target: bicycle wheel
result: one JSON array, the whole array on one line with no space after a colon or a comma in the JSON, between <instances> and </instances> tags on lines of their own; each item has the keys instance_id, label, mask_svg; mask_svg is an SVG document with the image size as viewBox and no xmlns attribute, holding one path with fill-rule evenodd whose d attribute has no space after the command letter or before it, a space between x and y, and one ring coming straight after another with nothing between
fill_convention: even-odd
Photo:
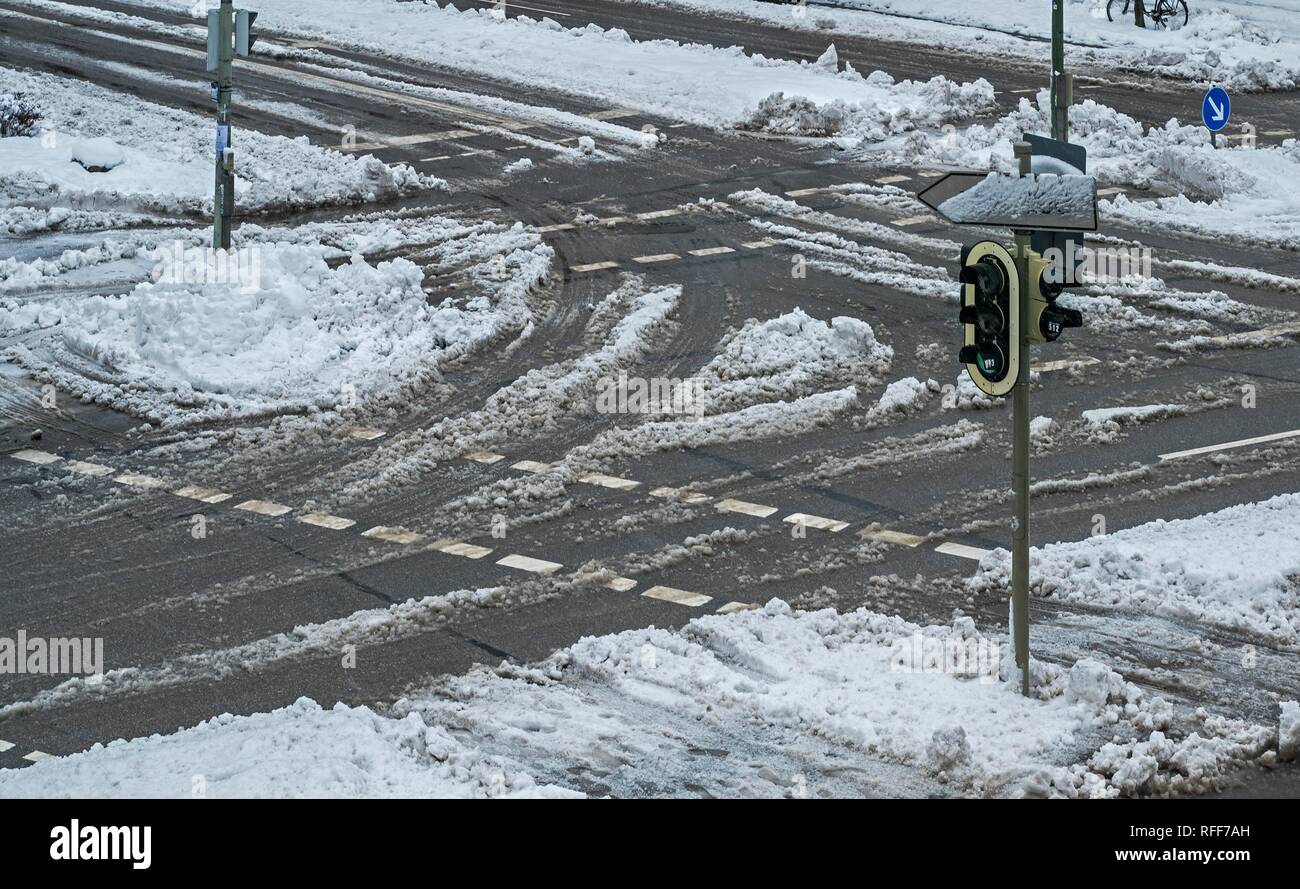
<instances>
[{"instance_id":1,"label":"bicycle wheel","mask_svg":"<svg viewBox=\"0 0 1300 889\"><path fill-rule=\"evenodd\" d=\"M1107 4L1107 16L1109 21L1115 21L1117 17L1122 20L1128 17L1130 10L1130 6L1131 0L1110 0Z\"/></svg>"},{"instance_id":2,"label":"bicycle wheel","mask_svg":"<svg viewBox=\"0 0 1300 889\"><path fill-rule=\"evenodd\" d=\"M1185 0L1174 0L1165 3L1166 12L1160 23L1162 28L1174 30L1180 29L1187 24L1189 17L1189 8Z\"/></svg>"}]
</instances>

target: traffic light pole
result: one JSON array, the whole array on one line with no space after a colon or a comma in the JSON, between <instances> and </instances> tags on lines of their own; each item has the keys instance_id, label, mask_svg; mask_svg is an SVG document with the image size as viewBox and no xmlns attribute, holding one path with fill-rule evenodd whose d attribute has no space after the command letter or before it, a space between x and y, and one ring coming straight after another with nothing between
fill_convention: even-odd
<instances>
[{"instance_id":1,"label":"traffic light pole","mask_svg":"<svg viewBox=\"0 0 1300 889\"><path fill-rule=\"evenodd\" d=\"M216 102L218 134L218 149L215 153L215 170L213 248L229 249L231 245L231 220L233 215L235 182L234 172L226 162L222 148L231 148L230 110L233 87L232 52L234 21L233 0L222 0L217 16L217 41L218 57Z\"/></svg>"},{"instance_id":2,"label":"traffic light pole","mask_svg":"<svg viewBox=\"0 0 1300 889\"><path fill-rule=\"evenodd\" d=\"M1072 100L1072 76L1065 72L1064 55L1064 10L1064 0L1053 0L1052 14L1051 67L1051 120L1052 138L1061 141L1068 141L1068 110Z\"/></svg>"},{"instance_id":3,"label":"traffic light pole","mask_svg":"<svg viewBox=\"0 0 1300 889\"><path fill-rule=\"evenodd\" d=\"M1022 694L1029 696L1029 545L1030 539L1029 516L1029 451L1030 435L1029 380L1030 376L1029 301L1023 293L1019 303L1020 362L1018 375L1013 390L1013 488L1016 502L1012 528L1013 532L1012 611L1015 662L1021 671ZM1015 236L1017 271L1023 287L1029 280L1029 251L1031 247L1031 232L1016 229ZM1031 145L1024 141L1015 143L1014 150L1021 177L1031 173Z\"/></svg>"}]
</instances>

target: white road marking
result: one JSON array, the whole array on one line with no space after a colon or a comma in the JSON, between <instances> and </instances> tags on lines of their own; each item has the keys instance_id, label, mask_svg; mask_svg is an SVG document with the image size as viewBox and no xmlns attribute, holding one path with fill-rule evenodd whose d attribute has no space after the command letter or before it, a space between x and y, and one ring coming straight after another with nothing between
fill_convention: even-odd
<instances>
[{"instance_id":1,"label":"white road marking","mask_svg":"<svg viewBox=\"0 0 1300 889\"><path fill-rule=\"evenodd\" d=\"M349 431L350 437L367 441L378 439L386 435L385 431L377 429L365 427L358 427Z\"/></svg>"},{"instance_id":2,"label":"white road marking","mask_svg":"<svg viewBox=\"0 0 1300 889\"><path fill-rule=\"evenodd\" d=\"M925 214L892 220L892 224L902 227L916 225L932 223L938 223L937 218L928 214Z\"/></svg>"},{"instance_id":3,"label":"white road marking","mask_svg":"<svg viewBox=\"0 0 1300 889\"><path fill-rule=\"evenodd\" d=\"M0 739L0 752L5 752L11 749L15 746L14 744Z\"/></svg>"},{"instance_id":4,"label":"white road marking","mask_svg":"<svg viewBox=\"0 0 1300 889\"><path fill-rule=\"evenodd\" d=\"M236 505L235 509L271 517L277 517L282 516L292 511L292 507L270 501L251 499Z\"/></svg>"},{"instance_id":5,"label":"white road marking","mask_svg":"<svg viewBox=\"0 0 1300 889\"><path fill-rule=\"evenodd\" d=\"M730 601L717 609L716 613L723 614L731 614L760 608L757 604L751 603L744 603L736 601Z\"/></svg>"},{"instance_id":6,"label":"white road marking","mask_svg":"<svg viewBox=\"0 0 1300 889\"><path fill-rule=\"evenodd\" d=\"M440 155L442 156L437 156L420 159L420 162L438 162L450 159L454 156L451 155Z\"/></svg>"},{"instance_id":7,"label":"white road marking","mask_svg":"<svg viewBox=\"0 0 1300 889\"><path fill-rule=\"evenodd\" d=\"M681 207L672 208L654 211L649 211L636 214L636 218L642 220L647 220L670 217L682 214L684 211Z\"/></svg>"},{"instance_id":8,"label":"white road marking","mask_svg":"<svg viewBox=\"0 0 1300 889\"><path fill-rule=\"evenodd\" d=\"M1300 430L1288 431L1218 444L1159 455L1159 460L1164 461L1177 459L1225 450L1282 440L1300 436Z\"/></svg>"},{"instance_id":9,"label":"white road marking","mask_svg":"<svg viewBox=\"0 0 1300 889\"><path fill-rule=\"evenodd\" d=\"M430 545L431 549L448 554L454 555L476 560L485 557L493 551L491 548L480 546L457 540L442 539L436 541Z\"/></svg>"},{"instance_id":10,"label":"white road marking","mask_svg":"<svg viewBox=\"0 0 1300 889\"><path fill-rule=\"evenodd\" d=\"M644 264L649 264L679 260L681 256L675 253L665 253L663 254L646 255L633 257L634 262Z\"/></svg>"},{"instance_id":11,"label":"white road marking","mask_svg":"<svg viewBox=\"0 0 1300 889\"><path fill-rule=\"evenodd\" d=\"M1068 369L1075 366L1088 366L1100 363L1099 359L1089 356L1080 356L1082 357L1056 360L1031 365L1031 370L1035 372L1050 372Z\"/></svg>"},{"instance_id":12,"label":"white road marking","mask_svg":"<svg viewBox=\"0 0 1300 889\"><path fill-rule=\"evenodd\" d=\"M832 189L828 187L812 187L785 191L784 194L788 197L799 197L808 196L831 191Z\"/></svg>"},{"instance_id":13,"label":"white road marking","mask_svg":"<svg viewBox=\"0 0 1300 889\"><path fill-rule=\"evenodd\" d=\"M700 257L733 253L735 252L734 248L723 246L698 249L689 251L690 255Z\"/></svg>"},{"instance_id":14,"label":"white road marking","mask_svg":"<svg viewBox=\"0 0 1300 889\"><path fill-rule=\"evenodd\" d=\"M47 465L52 463L59 462L62 458L56 455L41 451L32 449L22 449L9 455L14 459L39 465Z\"/></svg>"},{"instance_id":15,"label":"white road marking","mask_svg":"<svg viewBox=\"0 0 1300 889\"><path fill-rule=\"evenodd\" d=\"M328 514L318 513L309 513L299 517L300 522L332 530L344 530L354 526L356 521Z\"/></svg>"},{"instance_id":16,"label":"white road marking","mask_svg":"<svg viewBox=\"0 0 1300 889\"><path fill-rule=\"evenodd\" d=\"M35 750L21 757L25 760L35 763L43 760L55 758L52 755L39 750Z\"/></svg>"},{"instance_id":17,"label":"white road marking","mask_svg":"<svg viewBox=\"0 0 1300 889\"><path fill-rule=\"evenodd\" d=\"M574 272L586 272L618 268L620 263L612 261L604 261L602 262L591 263L572 266L569 269Z\"/></svg>"},{"instance_id":18,"label":"white road marking","mask_svg":"<svg viewBox=\"0 0 1300 889\"><path fill-rule=\"evenodd\" d=\"M522 460L512 464L511 468L522 471L538 474L546 472L551 468L551 464L528 460Z\"/></svg>"},{"instance_id":19,"label":"white road marking","mask_svg":"<svg viewBox=\"0 0 1300 889\"><path fill-rule=\"evenodd\" d=\"M947 542L935 547L935 551L949 555L975 560L979 560L992 551L963 544Z\"/></svg>"},{"instance_id":20,"label":"white road marking","mask_svg":"<svg viewBox=\"0 0 1300 889\"><path fill-rule=\"evenodd\" d=\"M697 504L711 501L713 497L697 492L686 491L682 489L670 487L659 487L649 492L651 496L666 499L676 499L684 503Z\"/></svg>"},{"instance_id":21,"label":"white road marking","mask_svg":"<svg viewBox=\"0 0 1300 889\"><path fill-rule=\"evenodd\" d=\"M123 473L112 480L119 484L147 489L156 489L164 487L165 483L160 480L153 477L134 473Z\"/></svg>"},{"instance_id":22,"label":"white road marking","mask_svg":"<svg viewBox=\"0 0 1300 889\"><path fill-rule=\"evenodd\" d=\"M848 527L849 523L809 514L794 513L783 518L784 522L838 533Z\"/></svg>"},{"instance_id":23,"label":"white road marking","mask_svg":"<svg viewBox=\"0 0 1300 889\"><path fill-rule=\"evenodd\" d=\"M640 112L628 109L623 109L615 108L606 110L589 113L585 115L591 119L605 121L619 119L630 117L638 116Z\"/></svg>"},{"instance_id":24,"label":"white road marking","mask_svg":"<svg viewBox=\"0 0 1300 889\"><path fill-rule=\"evenodd\" d=\"M533 228L536 233L546 233L572 230L578 227L573 223L564 223L560 224L555 224Z\"/></svg>"},{"instance_id":25,"label":"white road marking","mask_svg":"<svg viewBox=\"0 0 1300 889\"><path fill-rule=\"evenodd\" d=\"M578 481L589 484L619 490L630 490L639 486L640 482L633 480L597 473L582 476Z\"/></svg>"},{"instance_id":26,"label":"white road marking","mask_svg":"<svg viewBox=\"0 0 1300 889\"><path fill-rule=\"evenodd\" d=\"M774 246L777 242L767 239L743 243L742 247L753 250L764 249Z\"/></svg>"},{"instance_id":27,"label":"white road marking","mask_svg":"<svg viewBox=\"0 0 1300 889\"><path fill-rule=\"evenodd\" d=\"M484 450L473 450L461 455L466 459L485 464L493 464L505 459L504 455Z\"/></svg>"},{"instance_id":28,"label":"white road marking","mask_svg":"<svg viewBox=\"0 0 1300 889\"><path fill-rule=\"evenodd\" d=\"M1118 194L1125 193L1128 189L1121 187L1106 187L1108 188L1098 189L1096 193L1098 197L1110 196Z\"/></svg>"},{"instance_id":29,"label":"white road marking","mask_svg":"<svg viewBox=\"0 0 1300 889\"><path fill-rule=\"evenodd\" d=\"M654 586L641 594L642 596L692 607L701 606L711 601L711 597L701 594L664 586Z\"/></svg>"},{"instance_id":30,"label":"white road marking","mask_svg":"<svg viewBox=\"0 0 1300 889\"><path fill-rule=\"evenodd\" d=\"M865 530L860 534L861 538L876 540L891 544L912 547L916 547L924 542L925 538L920 536L888 529Z\"/></svg>"},{"instance_id":31,"label":"white road marking","mask_svg":"<svg viewBox=\"0 0 1300 889\"><path fill-rule=\"evenodd\" d=\"M469 138L482 135L479 131L461 129L430 132L399 136L383 135L373 141L363 142L357 142L350 145L342 145L338 150L347 152L372 151L395 146L404 146L424 144L431 142Z\"/></svg>"},{"instance_id":32,"label":"white road marking","mask_svg":"<svg viewBox=\"0 0 1300 889\"><path fill-rule=\"evenodd\" d=\"M78 474L94 477L100 477L111 474L114 470L110 467L78 460L69 460L64 467L68 470Z\"/></svg>"},{"instance_id":33,"label":"white road marking","mask_svg":"<svg viewBox=\"0 0 1300 889\"><path fill-rule=\"evenodd\" d=\"M548 575L552 574L564 566L560 563L552 562L518 554L512 554L498 560L496 564L533 573Z\"/></svg>"},{"instance_id":34,"label":"white road marking","mask_svg":"<svg viewBox=\"0 0 1300 889\"><path fill-rule=\"evenodd\" d=\"M362 533L363 537L382 540L403 545L413 544L423 539L422 535L404 528L393 526L375 526Z\"/></svg>"},{"instance_id":35,"label":"white road marking","mask_svg":"<svg viewBox=\"0 0 1300 889\"><path fill-rule=\"evenodd\" d=\"M1300 333L1300 322L1287 322L1254 330L1233 334L1210 337L1199 338L1198 342L1205 344L1211 343L1228 345L1245 340L1263 339Z\"/></svg>"},{"instance_id":36,"label":"white road marking","mask_svg":"<svg viewBox=\"0 0 1300 889\"><path fill-rule=\"evenodd\" d=\"M595 224L602 224L607 226L611 226L631 221L633 217L623 216L610 216L612 217L598 218L595 220Z\"/></svg>"},{"instance_id":37,"label":"white road marking","mask_svg":"<svg viewBox=\"0 0 1300 889\"><path fill-rule=\"evenodd\" d=\"M719 510L744 514L764 518L776 513L778 508L729 498L715 503L715 508Z\"/></svg>"},{"instance_id":38,"label":"white road marking","mask_svg":"<svg viewBox=\"0 0 1300 889\"><path fill-rule=\"evenodd\" d=\"M186 486L172 492L174 495L210 504L218 504L230 499L233 495L210 488L195 486Z\"/></svg>"},{"instance_id":39,"label":"white road marking","mask_svg":"<svg viewBox=\"0 0 1300 889\"><path fill-rule=\"evenodd\" d=\"M925 178L938 178L946 175L946 171L932 170L924 170L920 171L919 175Z\"/></svg>"},{"instance_id":40,"label":"white road marking","mask_svg":"<svg viewBox=\"0 0 1300 889\"><path fill-rule=\"evenodd\" d=\"M1273 130L1269 130L1263 131L1263 135L1275 137L1286 136L1293 135L1293 131L1286 129L1275 129Z\"/></svg>"},{"instance_id":41,"label":"white road marking","mask_svg":"<svg viewBox=\"0 0 1300 889\"><path fill-rule=\"evenodd\" d=\"M636 588L638 581L628 578L616 576L611 578L597 579L597 572L588 571L584 572L579 571L572 576L575 581L581 583L593 583L618 592L626 592Z\"/></svg>"},{"instance_id":42,"label":"white road marking","mask_svg":"<svg viewBox=\"0 0 1300 889\"><path fill-rule=\"evenodd\" d=\"M910 181L911 177L899 174L901 175L892 175L876 178L875 181L880 184L893 184L906 181Z\"/></svg>"}]
</instances>

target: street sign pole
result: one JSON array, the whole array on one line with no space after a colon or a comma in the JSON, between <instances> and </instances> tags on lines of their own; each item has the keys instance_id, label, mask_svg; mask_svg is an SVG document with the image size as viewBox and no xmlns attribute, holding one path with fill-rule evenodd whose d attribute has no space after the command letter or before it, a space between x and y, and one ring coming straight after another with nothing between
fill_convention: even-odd
<instances>
[{"instance_id":1,"label":"street sign pole","mask_svg":"<svg viewBox=\"0 0 1300 889\"><path fill-rule=\"evenodd\" d=\"M1013 390L1013 486L1016 502L1013 523L1012 615L1014 626L1014 651L1016 664L1021 670L1022 694L1029 696L1029 517L1029 447L1030 435L1029 380L1030 376L1029 299L1022 298L1019 302L1020 369ZM1020 282L1029 282L1028 256L1031 244L1031 232L1018 228L1015 232L1016 260ZM1032 149L1028 142L1020 141L1013 146L1021 177L1031 173Z\"/></svg>"},{"instance_id":2,"label":"street sign pole","mask_svg":"<svg viewBox=\"0 0 1300 889\"><path fill-rule=\"evenodd\" d=\"M1068 108L1072 101L1070 77L1064 72L1064 41L1063 34L1064 0L1053 0L1052 17L1051 80L1052 138L1061 141L1068 141Z\"/></svg>"},{"instance_id":3,"label":"street sign pole","mask_svg":"<svg viewBox=\"0 0 1300 889\"><path fill-rule=\"evenodd\" d=\"M229 249L231 245L231 221L234 205L234 174L232 166L226 159L226 149L232 148L230 125L230 110L233 85L232 54L234 19L233 0L222 0L219 9L209 11L209 70L216 73L217 134L215 162L213 249Z\"/></svg>"}]
</instances>

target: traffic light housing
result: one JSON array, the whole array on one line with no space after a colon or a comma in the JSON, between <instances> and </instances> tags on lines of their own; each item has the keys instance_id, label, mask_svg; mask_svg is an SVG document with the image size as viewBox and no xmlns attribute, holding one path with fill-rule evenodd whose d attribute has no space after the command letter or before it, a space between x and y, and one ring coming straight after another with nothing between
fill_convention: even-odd
<instances>
[{"instance_id":1,"label":"traffic light housing","mask_svg":"<svg viewBox=\"0 0 1300 889\"><path fill-rule=\"evenodd\" d=\"M234 26L234 46L235 54L241 57L248 57L258 36L253 31L253 24L259 13L246 10L236 10Z\"/></svg>"},{"instance_id":2,"label":"traffic light housing","mask_svg":"<svg viewBox=\"0 0 1300 889\"><path fill-rule=\"evenodd\" d=\"M1081 327L1083 322L1081 311L1060 307L1056 302L1065 285L1056 282L1062 276L1049 274L1050 262L1038 253L1030 251L1028 255L1028 329L1025 336L1030 343L1054 342L1066 328ZM1065 260L1073 263L1073 257Z\"/></svg>"},{"instance_id":3,"label":"traffic light housing","mask_svg":"<svg viewBox=\"0 0 1300 889\"><path fill-rule=\"evenodd\" d=\"M958 358L966 366L971 379L980 390L989 396L1003 396L1011 391L1020 373L1021 333L1019 326L1021 286L1014 256L1003 246L991 240L962 247L960 281L963 286L962 304L959 316L965 336Z\"/></svg>"}]
</instances>

